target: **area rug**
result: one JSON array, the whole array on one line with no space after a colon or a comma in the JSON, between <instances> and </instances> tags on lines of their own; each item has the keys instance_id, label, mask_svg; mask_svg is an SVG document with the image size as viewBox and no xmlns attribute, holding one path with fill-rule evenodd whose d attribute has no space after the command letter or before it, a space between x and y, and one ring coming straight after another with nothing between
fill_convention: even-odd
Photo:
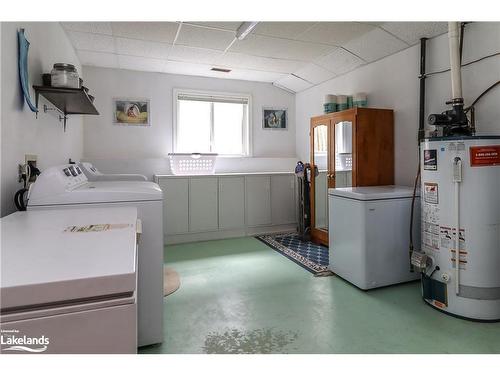
<instances>
[{"instance_id":1,"label":"area rug","mask_svg":"<svg viewBox=\"0 0 500 375\"><path fill-rule=\"evenodd\" d=\"M254 237L256 238L305 269L317 276L329 276L332 274L329 268L329 255L327 247L313 243L309 241L304 241L300 239L297 233L293 232L284 233L265 235L261 235Z\"/></svg>"},{"instance_id":2,"label":"area rug","mask_svg":"<svg viewBox=\"0 0 500 375\"><path fill-rule=\"evenodd\" d=\"M173 268L164 266L164 296L167 296L175 292L180 286L180 278L177 272Z\"/></svg>"}]
</instances>

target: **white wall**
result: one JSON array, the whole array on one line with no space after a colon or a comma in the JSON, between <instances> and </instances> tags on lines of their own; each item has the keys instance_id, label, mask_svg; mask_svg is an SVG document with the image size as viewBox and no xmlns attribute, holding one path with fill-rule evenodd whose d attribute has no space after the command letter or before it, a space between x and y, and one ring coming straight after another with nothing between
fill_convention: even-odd
<instances>
[{"instance_id":1,"label":"white wall","mask_svg":"<svg viewBox=\"0 0 500 375\"><path fill-rule=\"evenodd\" d=\"M169 173L169 167L166 159L167 153L172 152L173 106L173 89L177 88L251 94L253 107L251 127L253 158L222 158L217 161L217 171L246 171L289 170L295 165L295 96L266 83L198 77L91 67L84 66L86 84L96 98L95 104L101 116L87 116L84 121L84 159L92 162L104 172L139 172L150 176L155 173ZM134 98L150 98L152 127L128 127L113 125L112 99L117 97ZM262 106L288 107L288 130L262 130Z\"/></svg>"},{"instance_id":2,"label":"white wall","mask_svg":"<svg viewBox=\"0 0 500 375\"><path fill-rule=\"evenodd\" d=\"M391 108L395 110L395 158L396 184L412 185L417 165L417 146L419 82L418 83L420 47L415 46L304 91L296 95L297 155L303 160L309 160L309 117L322 114L324 94L351 94L357 92L367 92L370 107ZM468 25L465 31L463 61L464 63L500 50L500 23L474 23ZM500 79L500 57L497 56L463 68L463 93L466 105L470 103L489 86ZM480 133L500 133L499 109L500 97L500 88L496 88L483 98L476 108L476 124ZM429 113L439 113L449 108L444 104L451 96L450 73L443 74L430 77L426 80L426 118ZM428 41L427 56L427 72L449 68L448 35L444 34Z\"/></svg>"},{"instance_id":3,"label":"white wall","mask_svg":"<svg viewBox=\"0 0 500 375\"><path fill-rule=\"evenodd\" d=\"M1 169L1 217L16 210L13 201L14 193L23 186L18 181L18 164L24 163L25 154L38 154L38 165L42 168L67 162L68 158L79 159L82 155L83 143L82 116L75 116L69 119L67 125L67 131L63 132L62 124L51 114L40 113L37 120L23 99L19 82L17 28L24 28L26 36L30 43L29 56L29 68L30 86L34 84L41 84L41 73L50 72L54 63L59 62L73 63L81 74L81 68L73 48L59 24L42 22L36 23L10 23L2 22L1 27ZM32 88L30 95L34 96Z\"/></svg>"}]
</instances>

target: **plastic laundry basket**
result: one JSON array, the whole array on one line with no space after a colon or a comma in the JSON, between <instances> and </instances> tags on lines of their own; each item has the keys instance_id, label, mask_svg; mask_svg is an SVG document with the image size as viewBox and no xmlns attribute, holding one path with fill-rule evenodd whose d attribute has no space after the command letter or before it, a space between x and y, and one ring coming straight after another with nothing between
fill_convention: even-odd
<instances>
[{"instance_id":1,"label":"plastic laundry basket","mask_svg":"<svg viewBox=\"0 0 500 375\"><path fill-rule=\"evenodd\" d=\"M215 174L215 164L218 153L169 153L171 170L174 175L190 175Z\"/></svg>"}]
</instances>

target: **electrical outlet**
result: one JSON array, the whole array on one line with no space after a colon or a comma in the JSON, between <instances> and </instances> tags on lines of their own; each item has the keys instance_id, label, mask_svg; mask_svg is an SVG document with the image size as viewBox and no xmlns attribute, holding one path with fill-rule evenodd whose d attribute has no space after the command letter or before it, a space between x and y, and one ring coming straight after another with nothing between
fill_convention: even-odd
<instances>
[{"instance_id":1,"label":"electrical outlet","mask_svg":"<svg viewBox=\"0 0 500 375\"><path fill-rule=\"evenodd\" d=\"M20 182L24 181L27 177L27 165L28 165L33 168L37 168L37 155L31 154L26 154L25 157L25 163L21 165L20 163L18 169L19 176L18 181ZM26 181L26 183L30 182L34 182L36 179L36 175L31 173L29 181Z\"/></svg>"},{"instance_id":2,"label":"electrical outlet","mask_svg":"<svg viewBox=\"0 0 500 375\"><path fill-rule=\"evenodd\" d=\"M32 165L36 167L37 159L37 155L31 154L26 154L25 157L25 164L29 164Z\"/></svg>"}]
</instances>

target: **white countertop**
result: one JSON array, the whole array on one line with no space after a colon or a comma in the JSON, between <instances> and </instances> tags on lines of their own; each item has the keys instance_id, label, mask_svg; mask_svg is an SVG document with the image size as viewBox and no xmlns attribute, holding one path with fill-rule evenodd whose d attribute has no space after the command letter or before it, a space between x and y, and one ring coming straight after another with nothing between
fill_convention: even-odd
<instances>
[{"instance_id":1,"label":"white countertop","mask_svg":"<svg viewBox=\"0 0 500 375\"><path fill-rule=\"evenodd\" d=\"M258 175L287 175L294 174L294 171L270 171L268 172L217 172L214 174L204 174L200 175L194 174L183 175L165 174L155 174L154 177L157 178L167 178L176 177L180 178L185 177L183 178L190 177L214 177L235 176Z\"/></svg>"},{"instance_id":2,"label":"white countertop","mask_svg":"<svg viewBox=\"0 0 500 375\"><path fill-rule=\"evenodd\" d=\"M0 220L2 234L0 255L1 265L1 285L2 309L51 303L133 292L136 285L136 233L137 211L136 207L117 207L115 208L89 208L16 212ZM92 224L123 224L125 226L98 232L64 232L68 226L83 226Z\"/></svg>"}]
</instances>

